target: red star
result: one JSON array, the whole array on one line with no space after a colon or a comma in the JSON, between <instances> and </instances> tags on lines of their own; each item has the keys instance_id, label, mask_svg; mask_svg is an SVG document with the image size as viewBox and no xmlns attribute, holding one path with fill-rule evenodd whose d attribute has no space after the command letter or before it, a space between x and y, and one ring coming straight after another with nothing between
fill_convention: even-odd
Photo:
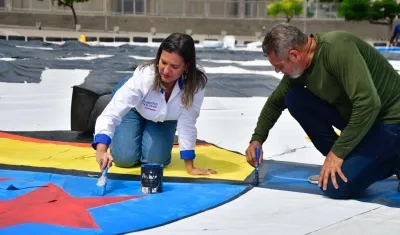
<instances>
[{"instance_id":1,"label":"red star","mask_svg":"<svg viewBox=\"0 0 400 235\"><path fill-rule=\"evenodd\" d=\"M84 198L75 198L63 191L63 189L51 183L50 184L8 201L0 201L0 228L25 223L34 223L49 224L79 228L89 228L98 229L99 227L87 209L128 200L141 197L143 196L106 197Z\"/></svg>"}]
</instances>

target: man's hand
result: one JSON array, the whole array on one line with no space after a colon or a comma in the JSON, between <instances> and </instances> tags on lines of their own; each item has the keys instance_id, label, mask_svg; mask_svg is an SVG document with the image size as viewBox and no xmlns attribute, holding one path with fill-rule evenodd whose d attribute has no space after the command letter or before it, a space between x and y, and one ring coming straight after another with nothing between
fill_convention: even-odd
<instances>
[{"instance_id":1,"label":"man's hand","mask_svg":"<svg viewBox=\"0 0 400 235\"><path fill-rule=\"evenodd\" d=\"M260 160L258 164L259 164L262 162L263 158L263 154L262 145L260 142L256 141L252 141L246 150L246 157L247 161L251 166L256 167L257 163L256 158L256 148L259 147L260 147Z\"/></svg>"},{"instance_id":2,"label":"man's hand","mask_svg":"<svg viewBox=\"0 0 400 235\"><path fill-rule=\"evenodd\" d=\"M347 182L347 179L343 173L341 169L344 160L338 157L331 151L332 152L329 152L325 159L324 163L322 167L318 181L318 185L319 187L323 186L323 190L327 190L327 186L330 176L333 185L337 190L339 187L337 183L336 177L336 173L339 175L344 182Z\"/></svg>"}]
</instances>

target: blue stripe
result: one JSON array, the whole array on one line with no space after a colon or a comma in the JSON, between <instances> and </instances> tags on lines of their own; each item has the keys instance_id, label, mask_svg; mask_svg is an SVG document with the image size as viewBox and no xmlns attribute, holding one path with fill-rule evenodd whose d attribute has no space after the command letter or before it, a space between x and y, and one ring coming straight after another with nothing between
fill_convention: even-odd
<instances>
[{"instance_id":1,"label":"blue stripe","mask_svg":"<svg viewBox=\"0 0 400 235\"><path fill-rule=\"evenodd\" d=\"M128 196L143 196L145 197L108 204L101 206L86 208L100 229L80 228L31 222L32 223L22 223L0 228L0 234L26 234L29 230L33 234L57 234L80 235L123 234L151 228L173 222L195 214L215 207L243 193L247 186L215 183L205 184L163 182L163 192L155 194L142 194L140 191L141 181L108 179L108 183L105 192L105 197ZM8 171L0 169L0 173L2 177L12 178L17 180L4 181L6 188L19 180L25 180L30 188L15 190L3 190L0 194L0 201L13 200L35 190L39 190L41 185L51 183L61 188L64 192L77 200L89 200L94 197L93 192L96 188L97 178L54 174L38 172L18 171ZM40 206L34 200L26 209L27 213L18 216L25 220L32 211L32 206ZM58 199L58 195L45 195L51 199ZM73 222L80 221L77 217ZM63 213L68 214L69 210ZM163 202L168 199L168 203ZM57 208L57 203L53 206ZM197 203L189 203L194 201Z\"/></svg>"},{"instance_id":2,"label":"blue stripe","mask_svg":"<svg viewBox=\"0 0 400 235\"><path fill-rule=\"evenodd\" d=\"M97 144L100 143L104 144L108 147L109 146L111 142L111 138L108 135L104 134L96 134L94 138L92 144L92 148L96 150Z\"/></svg>"},{"instance_id":3,"label":"blue stripe","mask_svg":"<svg viewBox=\"0 0 400 235\"><path fill-rule=\"evenodd\" d=\"M269 160L262 163L268 165L268 170L265 176L263 174L264 181L260 183L259 187L277 190L319 195L323 196L324 195L318 185L312 184L308 181L308 177L320 173L321 166L315 165L291 162L285 162ZM386 206L398 208L400 207L400 194L396 189L399 182L397 179L385 179L372 184L364 193L360 198L354 199L363 202L374 203Z\"/></svg>"},{"instance_id":4,"label":"blue stripe","mask_svg":"<svg viewBox=\"0 0 400 235\"><path fill-rule=\"evenodd\" d=\"M183 160L191 160L195 159L195 151L193 150L182 150L184 151L180 151L180 158Z\"/></svg>"}]
</instances>

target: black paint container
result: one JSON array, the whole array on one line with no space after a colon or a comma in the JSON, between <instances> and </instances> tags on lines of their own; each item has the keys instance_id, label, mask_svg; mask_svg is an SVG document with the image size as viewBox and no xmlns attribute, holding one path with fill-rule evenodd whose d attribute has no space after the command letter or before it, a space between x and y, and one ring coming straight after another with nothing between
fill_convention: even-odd
<instances>
[{"instance_id":1,"label":"black paint container","mask_svg":"<svg viewBox=\"0 0 400 235\"><path fill-rule=\"evenodd\" d=\"M141 167L141 192L147 194L161 193L163 189L163 164L157 164L153 163L151 164L143 164Z\"/></svg>"}]
</instances>

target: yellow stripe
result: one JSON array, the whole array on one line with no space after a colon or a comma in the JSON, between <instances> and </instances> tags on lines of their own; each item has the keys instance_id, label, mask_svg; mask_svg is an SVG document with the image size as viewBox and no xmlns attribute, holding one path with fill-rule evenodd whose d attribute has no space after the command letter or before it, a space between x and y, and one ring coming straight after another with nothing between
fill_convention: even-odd
<instances>
[{"instance_id":1,"label":"yellow stripe","mask_svg":"<svg viewBox=\"0 0 400 235\"><path fill-rule=\"evenodd\" d=\"M0 138L0 147L1 151L0 158L0 162L4 164L15 165L22 165L38 167L49 167L61 169L69 169L98 172L99 168L95 160L95 151L89 146L83 147L65 144L33 142L8 138ZM196 146L196 155L195 166L199 168L210 168L218 171L218 174L206 176L193 176L186 173L183 162L179 157L179 149L175 148L172 151L172 163L164 169L164 176L183 177L208 177L214 179L239 180L244 180L254 169L247 164L245 157L210 145L206 146ZM114 165L110 170L111 173L140 175L140 167L130 168L119 168Z\"/></svg>"}]
</instances>

